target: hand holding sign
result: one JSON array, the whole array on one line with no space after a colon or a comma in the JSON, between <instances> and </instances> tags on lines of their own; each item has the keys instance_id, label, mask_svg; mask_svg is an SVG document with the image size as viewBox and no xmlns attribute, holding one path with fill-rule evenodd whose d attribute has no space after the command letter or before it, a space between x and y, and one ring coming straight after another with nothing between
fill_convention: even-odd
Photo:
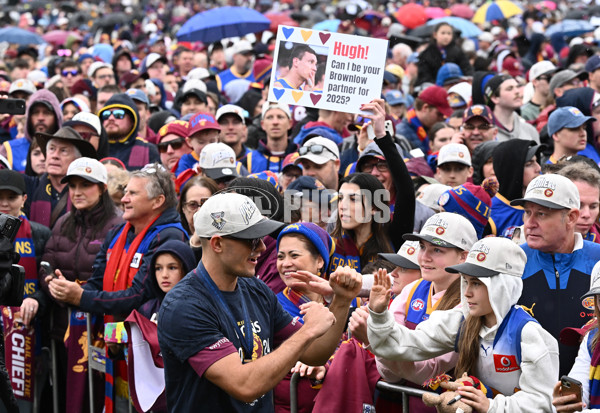
<instances>
[{"instance_id":1,"label":"hand holding sign","mask_svg":"<svg viewBox=\"0 0 600 413\"><path fill-rule=\"evenodd\" d=\"M387 41L358 36L308 30L283 26L279 26L269 96L269 101L279 101L292 105L298 105L352 113L358 113L363 102L378 98L381 94L383 74L387 51Z\"/></svg>"}]
</instances>

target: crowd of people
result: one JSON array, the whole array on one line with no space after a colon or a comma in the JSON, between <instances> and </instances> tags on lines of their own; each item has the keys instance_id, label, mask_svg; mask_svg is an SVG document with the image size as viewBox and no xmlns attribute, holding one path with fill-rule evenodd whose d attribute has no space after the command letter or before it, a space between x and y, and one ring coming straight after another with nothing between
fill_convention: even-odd
<instances>
[{"instance_id":1,"label":"crowd of people","mask_svg":"<svg viewBox=\"0 0 600 413\"><path fill-rule=\"evenodd\" d=\"M375 391L378 380L437 392L439 382L467 374L475 385L459 387L457 404L479 412L570 412L600 409L598 324L600 285L600 56L595 32L544 34L547 27L566 16L566 3L526 4L521 16L482 24L482 34L468 39L447 22L433 25L428 38L413 37L386 5L364 14L365 2L339 7L315 3L313 12L340 18L338 33L389 38L380 98L364 102L358 114L267 101L270 85L322 92L327 77L308 47L295 47L287 70L272 72L276 36L264 33L210 43L176 41L176 31L200 6L178 1L78 6L76 10L33 7L5 13L4 21L44 36L53 30L68 30L63 39L38 46L0 41L0 99L24 99L25 114L0 113L0 211L22 220L14 245L25 271L25 294L21 307L2 307L6 365L14 365L15 331L33 339L26 363L27 378L15 377L13 369L2 372L0 387L12 385L13 394L0 391L7 412L53 409L70 413L94 411L289 411L292 402L302 411L399 411L402 400L393 393ZM300 24L312 23L309 10L295 10L293 4L261 2L256 8L263 12L286 12ZM106 372L92 371L91 348L102 348ZM410 397L410 412L436 412L416 397ZM128 341L108 337L109 327L124 326ZM582 386L579 399L559 379L563 376ZM104 15L117 12L132 19L107 23ZM289 394L292 374L299 373L296 399ZM135 17L136 6L147 15Z\"/></svg>"}]
</instances>

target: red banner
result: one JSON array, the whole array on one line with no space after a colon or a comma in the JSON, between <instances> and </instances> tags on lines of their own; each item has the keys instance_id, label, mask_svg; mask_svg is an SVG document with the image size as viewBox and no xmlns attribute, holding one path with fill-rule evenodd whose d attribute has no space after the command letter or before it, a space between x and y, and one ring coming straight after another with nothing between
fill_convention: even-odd
<instances>
[{"instance_id":1,"label":"red banner","mask_svg":"<svg viewBox=\"0 0 600 413\"><path fill-rule=\"evenodd\" d=\"M27 328L22 324L22 320L20 314L20 307L11 307L1 306L4 331L5 347L5 360L13 391L15 395L18 399L26 400L32 402L34 395L34 354L35 332L34 328Z\"/></svg>"}]
</instances>

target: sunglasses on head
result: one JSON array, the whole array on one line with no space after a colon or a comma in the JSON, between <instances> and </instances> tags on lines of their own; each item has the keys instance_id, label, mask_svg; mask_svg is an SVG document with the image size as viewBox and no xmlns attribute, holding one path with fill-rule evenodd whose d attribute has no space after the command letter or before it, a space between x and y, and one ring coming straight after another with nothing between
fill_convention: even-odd
<instances>
[{"instance_id":1,"label":"sunglasses on head","mask_svg":"<svg viewBox=\"0 0 600 413\"><path fill-rule=\"evenodd\" d=\"M62 70L62 76L64 77L68 77L69 75L73 76L73 77L78 75L79 73L80 72L76 69L71 69L73 70Z\"/></svg>"},{"instance_id":2,"label":"sunglasses on head","mask_svg":"<svg viewBox=\"0 0 600 413\"><path fill-rule=\"evenodd\" d=\"M183 138L178 138L173 140L165 142L158 143L157 146L160 153L166 153L168 149L169 146L171 146L173 150L177 150L181 148L186 140Z\"/></svg>"},{"instance_id":3,"label":"sunglasses on head","mask_svg":"<svg viewBox=\"0 0 600 413\"><path fill-rule=\"evenodd\" d=\"M125 116L125 110L123 109L114 109L110 110L106 110L101 113L101 119L104 121L109 119L112 114L115 119L123 119Z\"/></svg>"},{"instance_id":4,"label":"sunglasses on head","mask_svg":"<svg viewBox=\"0 0 600 413\"><path fill-rule=\"evenodd\" d=\"M325 151L327 151L333 154L337 157L337 155L332 151L330 149L323 145L317 144L313 144L315 145L308 146L304 146L300 147L298 152L300 156L303 156L310 152L314 154L321 154Z\"/></svg>"},{"instance_id":5,"label":"sunglasses on head","mask_svg":"<svg viewBox=\"0 0 600 413\"><path fill-rule=\"evenodd\" d=\"M68 57L72 55L72 51L69 49L61 49L57 50L57 55L63 57Z\"/></svg>"}]
</instances>

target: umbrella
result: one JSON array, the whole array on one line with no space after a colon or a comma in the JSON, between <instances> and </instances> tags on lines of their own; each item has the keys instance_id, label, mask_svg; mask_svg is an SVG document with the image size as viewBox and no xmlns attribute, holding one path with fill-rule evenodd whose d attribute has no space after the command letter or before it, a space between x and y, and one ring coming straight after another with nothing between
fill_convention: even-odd
<instances>
[{"instance_id":1,"label":"umbrella","mask_svg":"<svg viewBox=\"0 0 600 413\"><path fill-rule=\"evenodd\" d=\"M311 27L315 30L324 31L337 32L338 27L341 22L341 20L337 19L333 19L329 20L325 20L320 22Z\"/></svg>"},{"instance_id":2,"label":"umbrella","mask_svg":"<svg viewBox=\"0 0 600 413\"><path fill-rule=\"evenodd\" d=\"M50 44L58 46L59 45L65 45L66 41L69 36L73 37L80 41L84 39L76 32L69 31L63 30L54 30L47 33L42 36L45 41Z\"/></svg>"},{"instance_id":3,"label":"umbrella","mask_svg":"<svg viewBox=\"0 0 600 413\"><path fill-rule=\"evenodd\" d=\"M572 20L568 19L560 22L549 27L545 32L545 36L549 37L556 33L560 33L564 36L569 37L578 36L589 32L593 32L596 28L596 27L587 21L583 20Z\"/></svg>"},{"instance_id":4,"label":"umbrella","mask_svg":"<svg viewBox=\"0 0 600 413\"><path fill-rule=\"evenodd\" d=\"M439 7L426 7L425 10L426 16L431 19L441 18L442 17L447 16L447 14L445 10Z\"/></svg>"},{"instance_id":5,"label":"umbrella","mask_svg":"<svg viewBox=\"0 0 600 413\"><path fill-rule=\"evenodd\" d=\"M427 17L424 7L420 5L412 3L401 6L396 12L395 16L399 22L401 24L407 28L412 29L416 28L426 23Z\"/></svg>"},{"instance_id":6,"label":"umbrella","mask_svg":"<svg viewBox=\"0 0 600 413\"><path fill-rule=\"evenodd\" d=\"M488 2L483 5L477 10L472 19L473 23L482 23L497 20L501 20L509 18L516 15L521 15L523 12L516 4L508 0L496 0L498 1Z\"/></svg>"},{"instance_id":7,"label":"umbrella","mask_svg":"<svg viewBox=\"0 0 600 413\"><path fill-rule=\"evenodd\" d=\"M29 31L15 27L7 27L0 29L0 40L13 44L29 45L30 44L43 44L44 42L41 36Z\"/></svg>"},{"instance_id":8,"label":"umbrella","mask_svg":"<svg viewBox=\"0 0 600 413\"><path fill-rule=\"evenodd\" d=\"M568 11L564 17L565 20L581 20L585 18L587 13L582 10L575 9L573 10Z\"/></svg>"},{"instance_id":9,"label":"umbrella","mask_svg":"<svg viewBox=\"0 0 600 413\"><path fill-rule=\"evenodd\" d=\"M243 7L236 7L229 6L225 7L221 7L198 13L187 21L177 32L177 39L181 41L201 41L204 43L210 43L218 41L225 38L234 37L241 37L247 34L267 30L270 28L271 22L268 18L255 10Z\"/></svg>"},{"instance_id":10,"label":"umbrella","mask_svg":"<svg viewBox=\"0 0 600 413\"><path fill-rule=\"evenodd\" d=\"M271 24L269 29L274 32L276 32L279 25L298 27L298 23L294 20L286 13L266 13L265 16L270 20Z\"/></svg>"},{"instance_id":11,"label":"umbrella","mask_svg":"<svg viewBox=\"0 0 600 413\"><path fill-rule=\"evenodd\" d=\"M434 26L428 25L422 25L410 31L410 36L420 38L427 38L431 37L434 31Z\"/></svg>"},{"instance_id":12,"label":"umbrella","mask_svg":"<svg viewBox=\"0 0 600 413\"><path fill-rule=\"evenodd\" d=\"M105 28L112 28L118 25L124 25L134 18L133 17L123 12L115 12L117 13L112 13L105 16L100 19L95 23L94 27L96 28L100 27Z\"/></svg>"},{"instance_id":13,"label":"umbrella","mask_svg":"<svg viewBox=\"0 0 600 413\"><path fill-rule=\"evenodd\" d=\"M381 21L387 14L377 11L373 10L367 10L360 13L358 17L354 21L354 23L357 27L367 31L371 31L371 23L375 17Z\"/></svg>"},{"instance_id":14,"label":"umbrella","mask_svg":"<svg viewBox=\"0 0 600 413\"><path fill-rule=\"evenodd\" d=\"M457 17L459 17L467 19L471 19L474 15L474 11L469 5L465 4L454 4L454 5L450 7L451 14Z\"/></svg>"},{"instance_id":15,"label":"umbrella","mask_svg":"<svg viewBox=\"0 0 600 413\"><path fill-rule=\"evenodd\" d=\"M454 28L461 32L462 37L475 37L479 36L482 32L482 30L470 21L462 18L452 16L448 16L428 21L427 25L435 26L436 24L444 22L450 24Z\"/></svg>"},{"instance_id":16,"label":"umbrella","mask_svg":"<svg viewBox=\"0 0 600 413\"><path fill-rule=\"evenodd\" d=\"M536 4L536 8L539 10L543 9L541 8L546 8L552 11L556 10L557 6L558 5L554 2L549 0L544 0Z\"/></svg>"}]
</instances>

